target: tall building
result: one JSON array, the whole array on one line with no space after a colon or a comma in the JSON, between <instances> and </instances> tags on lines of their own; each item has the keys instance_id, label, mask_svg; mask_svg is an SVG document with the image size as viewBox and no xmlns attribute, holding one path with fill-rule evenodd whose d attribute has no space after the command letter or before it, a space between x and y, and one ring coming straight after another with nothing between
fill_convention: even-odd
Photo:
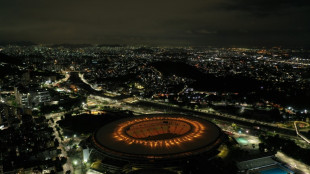
<instances>
[{"instance_id":1,"label":"tall building","mask_svg":"<svg viewBox=\"0 0 310 174\"><path fill-rule=\"evenodd\" d=\"M30 74L30 70L28 70L28 71L22 74L22 78L21 81L22 79L22 84L27 85L30 83L31 79Z\"/></svg>"},{"instance_id":2,"label":"tall building","mask_svg":"<svg viewBox=\"0 0 310 174\"><path fill-rule=\"evenodd\" d=\"M30 93L27 92L26 89L25 89L22 87L14 87L15 98L18 105L19 105L25 108L29 108L31 107L29 102L30 98Z\"/></svg>"},{"instance_id":3,"label":"tall building","mask_svg":"<svg viewBox=\"0 0 310 174\"><path fill-rule=\"evenodd\" d=\"M27 88L20 86L22 87L16 87L14 88L15 96L17 104L21 105L24 108L31 108L34 106L36 106L42 103L48 102L52 101L51 100L50 92L46 89L42 88Z\"/></svg>"}]
</instances>

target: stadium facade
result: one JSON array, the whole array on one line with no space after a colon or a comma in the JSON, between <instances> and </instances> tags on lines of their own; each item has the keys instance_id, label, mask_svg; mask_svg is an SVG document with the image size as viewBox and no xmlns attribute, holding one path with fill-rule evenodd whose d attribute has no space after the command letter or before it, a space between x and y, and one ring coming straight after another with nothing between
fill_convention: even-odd
<instances>
[{"instance_id":1,"label":"stadium facade","mask_svg":"<svg viewBox=\"0 0 310 174\"><path fill-rule=\"evenodd\" d=\"M156 115L144 115L121 119L105 124L94 133L88 140L88 145L90 153L88 161L92 162L92 168L101 172L114 173L137 173L150 171L153 173L157 171L160 173L166 172L179 173L190 170L191 163L198 160L210 161L220 152L219 147L226 141L226 136L218 126L207 120L186 115L173 115L160 114Z\"/></svg>"}]
</instances>

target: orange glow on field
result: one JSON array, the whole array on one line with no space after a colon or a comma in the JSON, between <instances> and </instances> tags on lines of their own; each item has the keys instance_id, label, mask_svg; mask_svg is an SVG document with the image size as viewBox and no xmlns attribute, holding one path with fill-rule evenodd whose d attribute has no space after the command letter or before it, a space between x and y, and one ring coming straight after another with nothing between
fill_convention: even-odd
<instances>
[{"instance_id":1,"label":"orange glow on field","mask_svg":"<svg viewBox=\"0 0 310 174\"><path fill-rule=\"evenodd\" d=\"M113 136L116 140L123 141L130 145L131 144L140 144L154 148L169 147L173 146L180 145L184 142L192 141L197 138L201 136L204 132L205 128L202 124L196 121L181 117L182 118L170 117L152 117L146 118L136 119L119 124L115 131Z\"/></svg>"}]
</instances>

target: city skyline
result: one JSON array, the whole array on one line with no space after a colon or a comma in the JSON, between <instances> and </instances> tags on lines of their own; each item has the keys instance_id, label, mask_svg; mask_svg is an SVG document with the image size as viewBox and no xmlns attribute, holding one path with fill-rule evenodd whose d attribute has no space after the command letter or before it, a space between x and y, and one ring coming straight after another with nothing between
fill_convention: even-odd
<instances>
[{"instance_id":1,"label":"city skyline","mask_svg":"<svg viewBox=\"0 0 310 174\"><path fill-rule=\"evenodd\" d=\"M133 1L77 0L12 0L0 2L0 174L22 173L51 174L195 174L310 174L310 25L308 18L310 14L310 1L304 0L203 0L189 1L183 0Z\"/></svg>"},{"instance_id":2,"label":"city skyline","mask_svg":"<svg viewBox=\"0 0 310 174\"><path fill-rule=\"evenodd\" d=\"M176 48L160 47L59 45L0 45L0 140L1 144L0 173L64 173L68 174L119 173L127 174L135 172L142 173L149 171L160 173L213 173L220 174L276 172L286 174L310 173L310 139L310 87L310 68L309 50L273 47L261 49L257 48L216 48L212 47L198 48L182 47Z\"/></svg>"},{"instance_id":3,"label":"city skyline","mask_svg":"<svg viewBox=\"0 0 310 174\"><path fill-rule=\"evenodd\" d=\"M77 1L41 1L35 0L28 2L15 0L13 1L1 2L0 9L1 18L0 41L4 43L12 43L22 41L28 41L37 43L50 44L72 43L107 44L145 45L158 46L278 46L301 47L307 46L310 40L310 25L307 21L310 9L310 3L304 0L292 1L254 1L236 0L232 1L224 0L216 1L212 0L191 2L183 1L158 1L146 2L138 0L132 1L115 1L105 2L96 0L91 2Z\"/></svg>"}]
</instances>

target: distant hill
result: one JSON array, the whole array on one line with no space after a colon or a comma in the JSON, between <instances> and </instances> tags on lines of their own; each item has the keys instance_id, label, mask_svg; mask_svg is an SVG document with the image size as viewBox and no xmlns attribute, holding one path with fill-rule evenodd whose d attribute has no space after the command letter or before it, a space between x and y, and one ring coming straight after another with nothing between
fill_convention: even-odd
<instances>
[{"instance_id":1,"label":"distant hill","mask_svg":"<svg viewBox=\"0 0 310 174\"><path fill-rule=\"evenodd\" d=\"M127 45L115 44L100 44L96 46L101 47L123 47Z\"/></svg>"},{"instance_id":2,"label":"distant hill","mask_svg":"<svg viewBox=\"0 0 310 174\"><path fill-rule=\"evenodd\" d=\"M87 47L91 47L94 45L88 44L69 44L63 43L65 44L55 44L50 47L58 48L57 47L72 48L82 48Z\"/></svg>"},{"instance_id":3,"label":"distant hill","mask_svg":"<svg viewBox=\"0 0 310 174\"><path fill-rule=\"evenodd\" d=\"M152 49L144 47L140 47L142 48L135 49L134 52L142 54L141 53L147 54L151 54L155 52L152 50Z\"/></svg>"},{"instance_id":4,"label":"distant hill","mask_svg":"<svg viewBox=\"0 0 310 174\"><path fill-rule=\"evenodd\" d=\"M182 62L162 61L150 64L160 71L164 75L175 75L180 77L184 77L194 79L195 81L191 86L198 90L212 90L217 91L240 92L244 92L259 88L259 84L256 80L243 77L235 76L217 77L212 74L206 74L200 71L195 67Z\"/></svg>"},{"instance_id":5,"label":"distant hill","mask_svg":"<svg viewBox=\"0 0 310 174\"><path fill-rule=\"evenodd\" d=\"M19 65L21 64L21 60L20 62L19 58L6 55L6 54L0 52L0 62L8 63L9 64Z\"/></svg>"},{"instance_id":6,"label":"distant hill","mask_svg":"<svg viewBox=\"0 0 310 174\"><path fill-rule=\"evenodd\" d=\"M1 41L3 42L0 41L0 45L5 46L9 45L24 46L29 46L38 45L36 43L28 41L19 41L9 42L5 42Z\"/></svg>"}]
</instances>

